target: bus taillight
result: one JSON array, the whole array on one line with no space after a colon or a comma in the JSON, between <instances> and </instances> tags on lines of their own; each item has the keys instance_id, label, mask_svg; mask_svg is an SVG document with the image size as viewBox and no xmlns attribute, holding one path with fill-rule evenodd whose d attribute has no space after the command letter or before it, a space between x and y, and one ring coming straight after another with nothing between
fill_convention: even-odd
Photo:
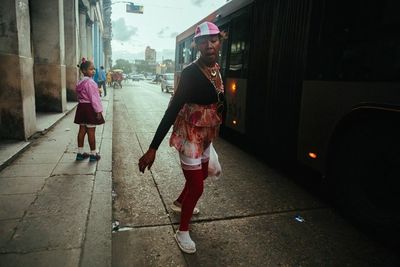
<instances>
[{"instance_id":1,"label":"bus taillight","mask_svg":"<svg viewBox=\"0 0 400 267\"><path fill-rule=\"evenodd\" d=\"M309 152L308 155L310 158L315 159L317 158L317 154L312 152Z\"/></svg>"},{"instance_id":2,"label":"bus taillight","mask_svg":"<svg viewBox=\"0 0 400 267\"><path fill-rule=\"evenodd\" d=\"M231 91L234 95L236 92L236 82L234 81L232 81L231 87Z\"/></svg>"},{"instance_id":3,"label":"bus taillight","mask_svg":"<svg viewBox=\"0 0 400 267\"><path fill-rule=\"evenodd\" d=\"M245 121L246 115L246 102L247 80L245 79L231 78L227 78L226 80L225 103L226 101L226 116L224 124L228 127L234 130L244 134L246 129Z\"/></svg>"}]
</instances>

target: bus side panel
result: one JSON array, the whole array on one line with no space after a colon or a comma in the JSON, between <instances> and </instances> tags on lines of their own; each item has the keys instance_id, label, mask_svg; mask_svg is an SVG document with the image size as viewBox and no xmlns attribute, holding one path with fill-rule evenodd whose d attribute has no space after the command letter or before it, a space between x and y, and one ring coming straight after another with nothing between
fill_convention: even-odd
<instances>
[{"instance_id":1,"label":"bus side panel","mask_svg":"<svg viewBox=\"0 0 400 267\"><path fill-rule=\"evenodd\" d=\"M392 82L354 82L332 81L304 81L301 115L301 121L299 127L299 141L298 158L300 162L322 173L325 173L327 153L331 138L336 129L338 123L348 116L354 110L360 107L367 106L371 107L390 106L399 106L400 100L399 87L400 89L400 83ZM316 158L309 158L309 152L316 154Z\"/></svg>"},{"instance_id":2,"label":"bus side panel","mask_svg":"<svg viewBox=\"0 0 400 267\"><path fill-rule=\"evenodd\" d=\"M360 0L349 1L343 0L325 0L320 12L313 12L313 21L310 26L312 34L309 39L307 65L303 86L301 110L301 121L299 125L298 158L300 162L322 173L326 171L327 150L331 137L336 129L336 124L358 107L368 105L375 107L390 105L399 107L399 60L400 38L398 32L400 24L400 18L398 12L400 5L398 0L370 0L366 1ZM309 156L311 152L313 157Z\"/></svg>"},{"instance_id":3,"label":"bus side panel","mask_svg":"<svg viewBox=\"0 0 400 267\"><path fill-rule=\"evenodd\" d=\"M306 1L256 1L254 8L254 13L252 25L253 37L253 43L251 52L248 88L247 111L247 123L249 139L256 141L259 148L261 144L265 153L278 159L295 160L296 156L297 132L302 81L305 68L309 23L312 1Z\"/></svg>"}]
</instances>

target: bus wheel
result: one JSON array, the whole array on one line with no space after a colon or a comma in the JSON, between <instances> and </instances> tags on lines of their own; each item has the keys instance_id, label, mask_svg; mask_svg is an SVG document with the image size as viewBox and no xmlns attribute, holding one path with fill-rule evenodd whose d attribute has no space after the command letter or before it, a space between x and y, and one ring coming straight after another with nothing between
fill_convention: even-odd
<instances>
[{"instance_id":1,"label":"bus wheel","mask_svg":"<svg viewBox=\"0 0 400 267\"><path fill-rule=\"evenodd\" d=\"M334 189L334 199L341 209L350 219L376 238L393 243L398 243L400 236L400 190L398 185L400 178L400 124L396 119L395 121L379 118L359 123L353 123L350 130L342 134L332 146L334 150L329 161L328 176L328 182Z\"/></svg>"}]
</instances>

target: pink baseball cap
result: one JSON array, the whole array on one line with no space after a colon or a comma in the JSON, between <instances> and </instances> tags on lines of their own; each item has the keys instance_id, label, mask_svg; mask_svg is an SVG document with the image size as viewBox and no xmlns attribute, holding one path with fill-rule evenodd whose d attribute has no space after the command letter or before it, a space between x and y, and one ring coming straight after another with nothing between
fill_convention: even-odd
<instances>
[{"instance_id":1,"label":"pink baseball cap","mask_svg":"<svg viewBox=\"0 0 400 267\"><path fill-rule=\"evenodd\" d=\"M196 27L195 32L194 38L201 37L199 36L212 35L219 34L220 32L219 28L214 24L206 21L200 24Z\"/></svg>"}]
</instances>

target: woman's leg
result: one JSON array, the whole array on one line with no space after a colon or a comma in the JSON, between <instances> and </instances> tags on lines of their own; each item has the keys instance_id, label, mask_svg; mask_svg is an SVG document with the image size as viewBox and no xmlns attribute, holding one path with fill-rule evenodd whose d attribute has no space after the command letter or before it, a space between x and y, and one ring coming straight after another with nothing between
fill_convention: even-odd
<instances>
[{"instance_id":1,"label":"woman's leg","mask_svg":"<svg viewBox=\"0 0 400 267\"><path fill-rule=\"evenodd\" d=\"M193 211L198 201L202 194L204 189L203 176L203 172L201 168L197 169L191 169L189 170L183 169L183 171L186 181L187 192L183 199L182 204L182 208L180 224L179 231L189 231L189 223L193 213Z\"/></svg>"},{"instance_id":2,"label":"woman's leg","mask_svg":"<svg viewBox=\"0 0 400 267\"><path fill-rule=\"evenodd\" d=\"M181 193L178 198L174 201L174 204L180 206L182 204L183 200L186 195L188 191L188 188L187 183L186 181L183 189ZM202 162L202 167L203 179L205 180L208 176L208 168L209 160Z\"/></svg>"},{"instance_id":3,"label":"woman's leg","mask_svg":"<svg viewBox=\"0 0 400 267\"><path fill-rule=\"evenodd\" d=\"M191 238L189 234L189 223L194 211L196 205L203 192L204 188L204 177L200 158L190 158L180 153L180 157L182 169L186 180L184 188L181 194L178 199L174 203L181 200L181 214L179 230L176 232L175 237L178 244L182 251L189 253L193 253L197 250L195 244Z\"/></svg>"},{"instance_id":4,"label":"woman's leg","mask_svg":"<svg viewBox=\"0 0 400 267\"><path fill-rule=\"evenodd\" d=\"M210 150L210 146L208 146L204 151L202 156L201 159L201 169L203 173L203 179L206 179L208 176L208 169ZM194 160L195 159L187 159L189 158L185 156L181 154L180 153L180 157L182 164L182 168L188 169L192 169L194 165L185 165L184 161L185 162L190 162L190 164L194 164L196 161L198 164L198 159ZM181 206L182 202L188 191L188 188L187 183L186 181L184 187L178 198L174 201L174 205ZM197 208L197 213L195 213L196 215L199 211Z\"/></svg>"},{"instance_id":5,"label":"woman's leg","mask_svg":"<svg viewBox=\"0 0 400 267\"><path fill-rule=\"evenodd\" d=\"M183 200L185 197L188 191L187 184L187 183L186 181L183 189L181 193L177 199L174 203L174 204L178 204L180 206L182 204Z\"/></svg>"},{"instance_id":6,"label":"woman's leg","mask_svg":"<svg viewBox=\"0 0 400 267\"><path fill-rule=\"evenodd\" d=\"M205 180L208 176L208 170L209 160L207 159L206 161L202 162L202 167L203 179Z\"/></svg>"}]
</instances>

